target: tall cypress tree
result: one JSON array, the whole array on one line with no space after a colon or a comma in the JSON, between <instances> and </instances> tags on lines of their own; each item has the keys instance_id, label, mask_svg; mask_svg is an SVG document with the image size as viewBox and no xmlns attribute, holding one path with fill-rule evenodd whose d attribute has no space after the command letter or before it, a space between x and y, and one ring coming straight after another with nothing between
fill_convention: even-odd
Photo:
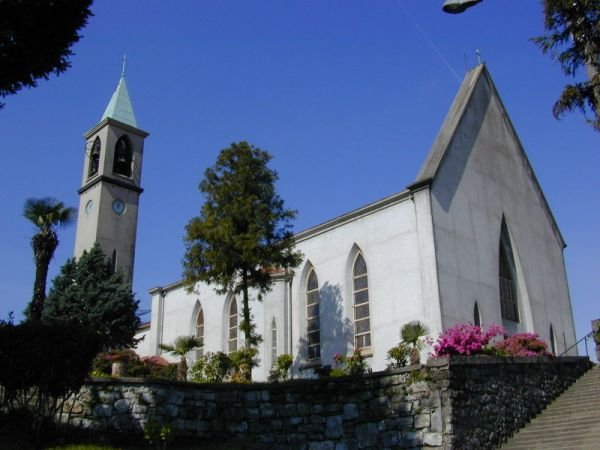
<instances>
[{"instance_id":1,"label":"tall cypress tree","mask_svg":"<svg viewBox=\"0 0 600 450\"><path fill-rule=\"evenodd\" d=\"M221 151L214 166L206 170L200 189L206 199L199 214L188 222L185 236L186 250L183 262L185 281L191 291L196 282L201 281L216 286L216 291L221 294L231 291L242 294L243 318L240 327L245 337L245 348L249 349L257 344L260 339L254 331L249 305L249 289L257 289L260 297L271 289L272 271L280 269L286 270L296 268L301 262L302 254L296 250L291 223L297 213L285 207L275 188L277 173L267 166L272 157L268 153L245 142L238 142Z\"/></svg>"}]
</instances>

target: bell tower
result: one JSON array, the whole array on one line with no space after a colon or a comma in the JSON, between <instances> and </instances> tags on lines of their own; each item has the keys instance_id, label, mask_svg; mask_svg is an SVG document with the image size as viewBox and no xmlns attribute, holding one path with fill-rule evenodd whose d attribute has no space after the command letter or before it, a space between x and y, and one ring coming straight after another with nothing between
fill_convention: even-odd
<instances>
[{"instance_id":1,"label":"bell tower","mask_svg":"<svg viewBox=\"0 0 600 450\"><path fill-rule=\"evenodd\" d=\"M127 282L132 282L134 263L139 200L142 191L141 178L144 140L149 134L137 127L123 72L118 84L100 121L84 135L86 141L82 181L81 187L78 191L80 197L75 246L75 258L79 256L97 241L107 257L112 258L115 269L122 269Z\"/></svg>"}]
</instances>

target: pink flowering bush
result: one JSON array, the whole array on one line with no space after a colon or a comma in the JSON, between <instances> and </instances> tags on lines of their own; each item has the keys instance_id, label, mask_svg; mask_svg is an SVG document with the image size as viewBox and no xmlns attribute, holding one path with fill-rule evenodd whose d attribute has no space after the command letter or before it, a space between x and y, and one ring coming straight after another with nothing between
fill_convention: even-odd
<instances>
[{"instance_id":1,"label":"pink flowering bush","mask_svg":"<svg viewBox=\"0 0 600 450\"><path fill-rule=\"evenodd\" d=\"M532 333L518 333L506 338L502 341L497 343L495 346L496 353L502 356L538 356L551 355L547 350L547 344L539 338L538 334Z\"/></svg>"},{"instance_id":2,"label":"pink flowering bush","mask_svg":"<svg viewBox=\"0 0 600 450\"><path fill-rule=\"evenodd\" d=\"M460 323L447 330L439 336L433 347L434 349L433 356L438 357L450 355L467 355L480 354L486 352L490 346L490 340L496 336L503 336L507 334L504 328L494 324L490 325L486 332L479 326L468 324Z\"/></svg>"}]
</instances>

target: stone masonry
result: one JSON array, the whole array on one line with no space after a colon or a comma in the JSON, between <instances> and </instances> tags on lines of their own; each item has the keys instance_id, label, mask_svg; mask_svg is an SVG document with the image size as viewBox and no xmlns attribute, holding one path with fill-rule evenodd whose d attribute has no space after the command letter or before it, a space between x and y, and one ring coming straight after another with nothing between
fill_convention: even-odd
<instances>
[{"instance_id":1,"label":"stone masonry","mask_svg":"<svg viewBox=\"0 0 600 450\"><path fill-rule=\"evenodd\" d=\"M173 424L179 437L242 442L246 448L329 450L403 448L447 449L460 448L493 448L502 442L589 368L589 360L580 357L550 358L502 358L479 356L434 359L421 368L417 366L355 377L327 378L315 380L294 380L279 384L205 384L152 381L136 379L94 380L87 383L63 420L82 429L140 434L149 421Z\"/></svg>"}]
</instances>

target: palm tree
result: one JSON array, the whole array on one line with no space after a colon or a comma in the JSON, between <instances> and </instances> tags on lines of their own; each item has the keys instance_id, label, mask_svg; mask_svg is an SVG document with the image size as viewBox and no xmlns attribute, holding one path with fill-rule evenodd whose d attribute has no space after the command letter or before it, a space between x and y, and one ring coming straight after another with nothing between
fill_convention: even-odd
<instances>
[{"instance_id":1,"label":"palm tree","mask_svg":"<svg viewBox=\"0 0 600 450\"><path fill-rule=\"evenodd\" d=\"M420 364L420 352L423 347L423 343L421 339L429 334L429 329L425 324L417 320L404 324L401 329L401 337L402 341L409 345L411 349L410 357L411 361L411 364Z\"/></svg>"},{"instance_id":2,"label":"palm tree","mask_svg":"<svg viewBox=\"0 0 600 450\"><path fill-rule=\"evenodd\" d=\"M188 369L187 358L187 353L202 345L202 339L191 335L189 336L180 336L176 338L173 345L160 344L161 349L181 358L178 366L177 375L178 380L182 381L186 381Z\"/></svg>"},{"instance_id":3,"label":"palm tree","mask_svg":"<svg viewBox=\"0 0 600 450\"><path fill-rule=\"evenodd\" d=\"M59 242L56 230L74 222L76 215L76 208L66 207L64 203L50 197L40 199L32 198L27 199L24 205L23 216L36 226L37 231L31 239L31 244L34 254L34 260L36 269L32 301L26 314L33 320L39 320L42 314L46 293L46 284L49 265Z\"/></svg>"}]
</instances>

